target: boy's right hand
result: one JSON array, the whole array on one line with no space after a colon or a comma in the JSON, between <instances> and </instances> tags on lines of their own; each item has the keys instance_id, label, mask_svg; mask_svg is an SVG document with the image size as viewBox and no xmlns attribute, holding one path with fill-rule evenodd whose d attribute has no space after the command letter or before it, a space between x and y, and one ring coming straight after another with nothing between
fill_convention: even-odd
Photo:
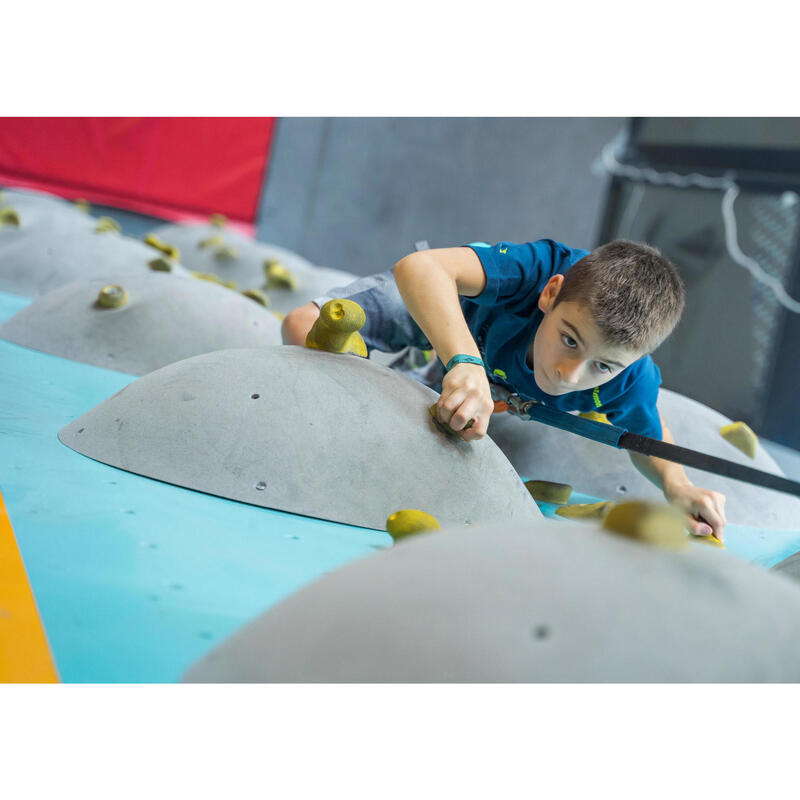
<instances>
[{"instance_id":1,"label":"boy's right hand","mask_svg":"<svg viewBox=\"0 0 800 800\"><path fill-rule=\"evenodd\" d=\"M484 368L475 364L462 363L454 366L443 378L441 395L437 404L438 420L447 424L466 441L479 439L486 435L494 405L488 380ZM475 420L470 428L464 429L470 420Z\"/></svg>"}]
</instances>

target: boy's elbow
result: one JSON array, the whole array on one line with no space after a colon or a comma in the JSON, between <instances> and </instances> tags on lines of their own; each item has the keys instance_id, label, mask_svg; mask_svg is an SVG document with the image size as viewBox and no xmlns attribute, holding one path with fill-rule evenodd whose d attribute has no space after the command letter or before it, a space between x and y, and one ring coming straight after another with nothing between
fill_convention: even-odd
<instances>
[{"instance_id":1,"label":"boy's elbow","mask_svg":"<svg viewBox=\"0 0 800 800\"><path fill-rule=\"evenodd\" d=\"M396 281L408 275L416 266L419 259L417 257L419 253L411 253L398 261L393 268L393 273Z\"/></svg>"}]
</instances>

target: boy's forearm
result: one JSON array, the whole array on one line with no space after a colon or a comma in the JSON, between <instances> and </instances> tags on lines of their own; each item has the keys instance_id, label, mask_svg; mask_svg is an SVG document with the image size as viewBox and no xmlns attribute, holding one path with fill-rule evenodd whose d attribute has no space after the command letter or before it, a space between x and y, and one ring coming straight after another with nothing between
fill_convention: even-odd
<instances>
[{"instance_id":1,"label":"boy's forearm","mask_svg":"<svg viewBox=\"0 0 800 800\"><path fill-rule=\"evenodd\" d=\"M691 484L682 465L652 456L647 456L629 451L629 455L633 464L639 472L665 493L666 497L671 490L682 485ZM674 444L674 438L661 416L662 434L662 440L667 443Z\"/></svg>"},{"instance_id":2,"label":"boy's forearm","mask_svg":"<svg viewBox=\"0 0 800 800\"><path fill-rule=\"evenodd\" d=\"M439 357L445 365L458 352L480 357L479 350L463 316L456 282L435 260L423 251L403 259L395 265L394 272L395 281L405 304L412 317L426 336Z\"/></svg>"}]
</instances>

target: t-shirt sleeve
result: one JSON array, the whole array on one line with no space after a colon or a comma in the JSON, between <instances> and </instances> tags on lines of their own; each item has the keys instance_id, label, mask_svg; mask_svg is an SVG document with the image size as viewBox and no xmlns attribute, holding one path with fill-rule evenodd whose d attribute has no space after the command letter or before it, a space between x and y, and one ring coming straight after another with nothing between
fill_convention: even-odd
<instances>
[{"instance_id":1,"label":"t-shirt sleeve","mask_svg":"<svg viewBox=\"0 0 800 800\"><path fill-rule=\"evenodd\" d=\"M481 305L490 305L527 306L536 301L544 286L553 274L562 271L585 255L587 251L574 249L548 239L521 244L503 242L493 245L480 242L467 245L477 254L486 276L486 285L480 295L469 298L471 302Z\"/></svg>"},{"instance_id":2,"label":"t-shirt sleeve","mask_svg":"<svg viewBox=\"0 0 800 800\"><path fill-rule=\"evenodd\" d=\"M649 355L641 359L641 365L630 383L624 388L623 392L598 410L606 414L612 424L625 428L630 432L661 440L662 428L657 406L658 391L661 384L661 374L658 367ZM599 394L602 399L602 386Z\"/></svg>"}]
</instances>

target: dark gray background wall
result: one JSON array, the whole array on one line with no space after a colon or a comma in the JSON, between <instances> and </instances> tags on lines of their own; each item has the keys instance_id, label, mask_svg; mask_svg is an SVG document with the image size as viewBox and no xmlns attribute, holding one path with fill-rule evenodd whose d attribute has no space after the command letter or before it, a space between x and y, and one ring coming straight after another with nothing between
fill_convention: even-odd
<instances>
[{"instance_id":1,"label":"dark gray background wall","mask_svg":"<svg viewBox=\"0 0 800 800\"><path fill-rule=\"evenodd\" d=\"M383 270L412 250L417 240L427 240L431 247L453 246L473 241L526 241L549 236L586 249L595 245L607 178L593 174L590 167L603 146L624 127L625 119L605 118L281 118L278 124L259 214L257 238L293 249L316 264L344 269L364 275Z\"/></svg>"}]
</instances>

